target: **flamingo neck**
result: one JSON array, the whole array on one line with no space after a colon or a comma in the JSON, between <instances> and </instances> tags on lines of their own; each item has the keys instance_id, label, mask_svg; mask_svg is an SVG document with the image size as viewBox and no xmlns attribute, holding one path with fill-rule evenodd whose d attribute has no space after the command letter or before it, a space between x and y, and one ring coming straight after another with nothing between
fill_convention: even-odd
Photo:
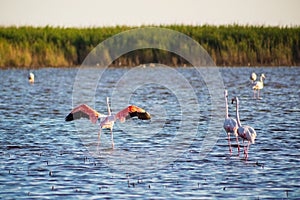
<instances>
[{"instance_id":1,"label":"flamingo neck","mask_svg":"<svg viewBox=\"0 0 300 200\"><path fill-rule=\"evenodd\" d=\"M227 119L229 117L228 112L228 98L225 94L225 106L226 114L225 118Z\"/></svg>"},{"instance_id":2,"label":"flamingo neck","mask_svg":"<svg viewBox=\"0 0 300 200\"><path fill-rule=\"evenodd\" d=\"M241 124L239 116L239 108L238 110L239 104L238 106L239 103L237 99L236 102L236 118L238 125L238 127L241 127Z\"/></svg>"},{"instance_id":3,"label":"flamingo neck","mask_svg":"<svg viewBox=\"0 0 300 200\"><path fill-rule=\"evenodd\" d=\"M109 104L109 99L107 97L107 105L108 113L109 117L111 114L111 110Z\"/></svg>"}]
</instances>

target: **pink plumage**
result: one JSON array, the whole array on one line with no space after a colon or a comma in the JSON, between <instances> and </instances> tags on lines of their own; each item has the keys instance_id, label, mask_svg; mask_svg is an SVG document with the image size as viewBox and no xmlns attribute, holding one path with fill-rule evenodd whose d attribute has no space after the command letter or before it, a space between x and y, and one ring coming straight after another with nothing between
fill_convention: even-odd
<instances>
[{"instance_id":1,"label":"pink plumage","mask_svg":"<svg viewBox=\"0 0 300 200\"><path fill-rule=\"evenodd\" d=\"M110 129L111 133L112 148L114 147L113 134L112 132L113 126L116 120L120 120L121 123L125 122L125 120L133 117L137 117L140 119L145 120L149 120L151 119L151 115L143 109L133 105L129 106L126 108L122 110L115 115L112 115L111 112L109 104L109 99L107 96L107 103L108 115L105 115L101 114L85 104L80 105L75 108L66 116L65 121L71 121L76 120L82 118L86 118L90 120L90 121L95 124L100 118L100 129L98 133L98 138L100 143L100 141L101 133L102 129Z\"/></svg>"}]
</instances>

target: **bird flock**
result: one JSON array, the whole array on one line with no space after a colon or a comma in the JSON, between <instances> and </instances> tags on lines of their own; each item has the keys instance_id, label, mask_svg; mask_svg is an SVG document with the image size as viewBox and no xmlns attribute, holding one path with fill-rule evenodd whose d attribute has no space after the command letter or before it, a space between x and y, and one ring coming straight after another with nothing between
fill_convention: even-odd
<instances>
[{"instance_id":1,"label":"bird flock","mask_svg":"<svg viewBox=\"0 0 300 200\"><path fill-rule=\"evenodd\" d=\"M243 139L245 160L249 159L248 158L248 153L250 146L251 142L253 145L257 136L257 134L254 128L250 126L241 124L239 113L239 98L237 97L232 98L232 105L235 101L236 111L236 115L235 119L230 117L229 118L228 107L228 91L226 90L224 91L225 103L225 118L223 127L227 134L228 138L228 143L230 155L232 155L232 148L230 142L230 135L231 135L235 136L238 150L238 157L240 154L240 147L238 138L239 138ZM260 80L256 82L257 76L254 72L250 75L250 78L254 95L254 99L260 99L259 94L259 90L260 90L264 87L263 80L265 79L265 75L261 73ZM247 140L247 144L244 143L245 140ZM257 90L257 94L256 96L256 92Z\"/></svg>"},{"instance_id":2,"label":"bird flock","mask_svg":"<svg viewBox=\"0 0 300 200\"><path fill-rule=\"evenodd\" d=\"M261 74L260 79L261 80L257 81L256 82L257 76L254 72L250 75L250 78L252 82L252 87L254 96L252 97L255 98L260 99L259 95L259 91L264 88L263 80L266 78L264 74ZM256 92L257 90L257 94L256 96Z\"/></svg>"},{"instance_id":3,"label":"bird flock","mask_svg":"<svg viewBox=\"0 0 300 200\"><path fill-rule=\"evenodd\" d=\"M150 120L151 116L148 112L143 109L133 105L131 105L117 113L113 115L111 112L109 103L109 99L107 96L107 109L108 115L101 114L87 105L86 104L82 104L76 107L66 116L65 121L71 121L83 118L89 119L92 123L97 124L95 123L99 122L98 143L99 146L102 130L103 129L110 129L112 149L113 147L114 149L113 130L114 123L118 120L122 123L127 119L134 117L138 117L138 119L145 120ZM255 130L250 126L241 124L239 113L239 98L237 97L232 98L232 105L235 101L236 111L236 118L229 117L228 108L228 91L226 90L224 91L225 103L225 120L223 126L227 134L228 138L228 143L230 155L232 155L232 149L230 141L230 135L233 135L235 137L238 149L238 156L240 155L240 151L239 138L243 139L242 140L244 145L244 150L245 160L249 159L248 158L248 153L251 142L254 145L257 134ZM259 92L263 87L263 80L266 76L262 73L259 81L256 81L257 76L254 72L250 76L251 83L254 94L254 98L259 98ZM243 142L247 140L247 144ZM255 95L257 90L257 96Z\"/></svg>"}]
</instances>

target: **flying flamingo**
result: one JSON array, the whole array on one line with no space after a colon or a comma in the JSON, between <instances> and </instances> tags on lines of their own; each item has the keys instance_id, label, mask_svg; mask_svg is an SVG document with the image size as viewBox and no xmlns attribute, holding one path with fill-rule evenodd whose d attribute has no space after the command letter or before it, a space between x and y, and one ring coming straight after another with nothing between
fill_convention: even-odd
<instances>
[{"instance_id":1,"label":"flying flamingo","mask_svg":"<svg viewBox=\"0 0 300 200\"><path fill-rule=\"evenodd\" d=\"M257 90L257 97L259 100L259 90L260 90L264 87L263 80L265 78L266 78L264 74L261 74L260 79L260 81L258 81L254 82L252 89L253 89L254 93L254 99L255 97L255 90Z\"/></svg>"},{"instance_id":2,"label":"flying flamingo","mask_svg":"<svg viewBox=\"0 0 300 200\"><path fill-rule=\"evenodd\" d=\"M257 76L256 73L252 72L250 76L250 79L253 84L255 80L256 81Z\"/></svg>"},{"instance_id":3,"label":"flying flamingo","mask_svg":"<svg viewBox=\"0 0 300 200\"><path fill-rule=\"evenodd\" d=\"M225 99L225 108L226 112L224 124L223 126L228 136L228 143L229 147L230 155L232 154L232 150L230 142L230 134L232 134L236 137L236 141L238 145L238 155L240 151L240 149L238 139L238 135L237 131L238 127L237 122L235 119L229 117L228 112L228 93L226 89L224 93Z\"/></svg>"},{"instance_id":4,"label":"flying flamingo","mask_svg":"<svg viewBox=\"0 0 300 200\"><path fill-rule=\"evenodd\" d=\"M34 75L31 71L28 76L28 80L30 84L31 82L31 84L34 83Z\"/></svg>"},{"instance_id":5,"label":"flying flamingo","mask_svg":"<svg viewBox=\"0 0 300 200\"><path fill-rule=\"evenodd\" d=\"M246 140L248 141L247 148L245 144L244 146L244 150L245 158L246 161L248 158L248 152L250 145L250 143L254 144L257 135L255 129L251 127L246 125L242 126L239 117L239 112L238 107L239 105L239 101L238 97L234 97L232 100L232 104L235 100L236 104L236 118L238 126L237 132L240 137L243 138L243 144L245 139Z\"/></svg>"},{"instance_id":6,"label":"flying flamingo","mask_svg":"<svg viewBox=\"0 0 300 200\"><path fill-rule=\"evenodd\" d=\"M85 118L90 119L91 122L95 124L98 120L99 118L100 122L100 129L98 133L98 141L100 142L101 135L102 129L110 129L111 136L112 148L114 148L113 134L112 130L113 126L117 119L121 121L121 123L125 122L125 120L136 116L139 118L137 119L146 120L150 120L151 118L150 114L144 110L138 107L133 105L129 106L121 111L114 115L111 114L111 112L109 104L109 99L107 96L107 103L108 115L105 115L101 114L85 104L83 104L75 108L66 116L65 121L71 121L76 120L81 118Z\"/></svg>"}]
</instances>

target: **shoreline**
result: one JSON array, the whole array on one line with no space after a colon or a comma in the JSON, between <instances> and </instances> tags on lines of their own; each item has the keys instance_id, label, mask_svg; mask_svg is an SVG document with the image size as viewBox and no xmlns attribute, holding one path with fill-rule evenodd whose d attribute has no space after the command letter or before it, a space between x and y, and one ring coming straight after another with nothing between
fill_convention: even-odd
<instances>
[{"instance_id":1,"label":"shoreline","mask_svg":"<svg viewBox=\"0 0 300 200\"><path fill-rule=\"evenodd\" d=\"M33 70L37 70L50 68L55 69L64 69L62 68L69 69L74 69L84 67L80 65L76 65L78 66L57 66L55 67L51 66L31 67L0 67L0 70L29 70L29 71ZM217 66L212 66L210 67L227 68L295 68L300 67L300 65L286 66L278 66L272 65L274 66L269 65L253 66L222 66L224 65L220 66L215 65ZM85 67L93 69L100 68L98 69L110 68L117 69L128 68L141 67L141 65L137 66L115 66L109 65L111 66L87 66ZM198 67L196 68L207 67L205 66L195 66L188 65L184 66L169 66L167 67L180 68L187 68ZM155 68L157 66L151 66L147 65L146 67L148 68L151 67Z\"/></svg>"}]
</instances>

